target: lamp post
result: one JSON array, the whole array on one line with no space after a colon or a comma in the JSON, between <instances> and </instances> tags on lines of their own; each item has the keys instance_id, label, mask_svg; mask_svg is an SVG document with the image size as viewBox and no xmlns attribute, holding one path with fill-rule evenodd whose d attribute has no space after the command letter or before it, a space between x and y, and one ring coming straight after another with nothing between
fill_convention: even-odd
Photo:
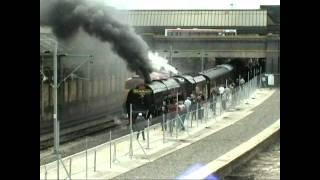
<instances>
[{"instance_id":1,"label":"lamp post","mask_svg":"<svg viewBox=\"0 0 320 180\"><path fill-rule=\"evenodd\" d=\"M57 156L57 179L59 179L59 162L60 158L59 151L59 122L57 117L58 113L57 100L57 92L58 84L57 65L58 47L58 43L56 40L52 39L40 39L40 41L43 40L50 41L54 43L53 54L53 75L54 73L53 82L54 80L53 89L53 108L54 132L54 137L53 135L54 141L54 149L53 154L54 152Z\"/></svg>"},{"instance_id":2,"label":"lamp post","mask_svg":"<svg viewBox=\"0 0 320 180\"><path fill-rule=\"evenodd\" d=\"M60 157L59 152L59 127L58 114L57 95L58 82L57 67L57 61L58 43L57 41L52 39L47 39L50 41L54 43L53 54L53 76L54 74L53 82L54 80L53 89L53 111L54 129L54 152L57 156L57 179L59 179L59 161Z\"/></svg>"},{"instance_id":3,"label":"lamp post","mask_svg":"<svg viewBox=\"0 0 320 180\"><path fill-rule=\"evenodd\" d=\"M203 54L203 50L200 51L201 59L201 72L205 71L204 70L204 63Z\"/></svg>"},{"instance_id":4,"label":"lamp post","mask_svg":"<svg viewBox=\"0 0 320 180\"><path fill-rule=\"evenodd\" d=\"M50 41L54 43L53 54L53 72L54 76L53 81L54 81L53 88L53 111L54 129L54 153L58 154L59 144L59 135L58 137L59 131L59 124L57 116L58 114L57 109L58 111L57 104L57 95L58 81L57 68L58 50L58 43L56 40L52 39L39 39L41 40L45 40Z\"/></svg>"},{"instance_id":5,"label":"lamp post","mask_svg":"<svg viewBox=\"0 0 320 180\"><path fill-rule=\"evenodd\" d=\"M58 113L57 96L58 81L57 60L57 56L58 46L58 42L52 39L50 40L55 43L53 54L53 71L54 79L53 77L54 82L53 87L53 103L54 105L53 110L54 128L54 151L57 155L58 154L59 146L59 122L57 116L58 118Z\"/></svg>"},{"instance_id":6,"label":"lamp post","mask_svg":"<svg viewBox=\"0 0 320 180\"><path fill-rule=\"evenodd\" d=\"M172 65L172 52L173 50L171 44L170 46L170 65Z\"/></svg>"}]
</instances>

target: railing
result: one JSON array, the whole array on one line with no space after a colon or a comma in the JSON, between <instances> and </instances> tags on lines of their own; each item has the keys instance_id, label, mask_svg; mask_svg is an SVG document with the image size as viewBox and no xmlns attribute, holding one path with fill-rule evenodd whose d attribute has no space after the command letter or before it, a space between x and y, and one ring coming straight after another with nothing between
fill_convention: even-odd
<instances>
[{"instance_id":1,"label":"railing","mask_svg":"<svg viewBox=\"0 0 320 180\"><path fill-rule=\"evenodd\" d=\"M150 155L151 151L155 151L155 146L162 142L162 146L168 146L181 138L188 138L191 134L190 132L200 128L200 126L204 128L210 123L214 123L217 117L222 116L225 112L237 108L238 105L248 102L248 98L254 93L256 89L262 86L260 76L256 76L248 82L242 85L232 89L230 94L226 94L226 98L223 98L220 94L216 99L212 99L195 106L196 108L184 113L169 113L165 115L162 115L162 122L157 124L151 125L153 120L149 119L146 127L144 130L146 138L146 142L142 142L137 137L138 132L131 131L131 133L122 137L112 140L112 131L108 132L108 142L81 152L65 158L61 159L58 167L56 162L49 163L40 167L40 173L41 179L47 180L49 176L58 179L79 179L79 176L87 178L98 171L104 171L112 168L124 158L128 161L132 160L137 152L141 153L146 161L150 161ZM95 140L92 138L87 138L83 146L88 147L88 143ZM140 131L140 139L142 135ZM56 173L58 169L60 173Z\"/></svg>"}]
</instances>

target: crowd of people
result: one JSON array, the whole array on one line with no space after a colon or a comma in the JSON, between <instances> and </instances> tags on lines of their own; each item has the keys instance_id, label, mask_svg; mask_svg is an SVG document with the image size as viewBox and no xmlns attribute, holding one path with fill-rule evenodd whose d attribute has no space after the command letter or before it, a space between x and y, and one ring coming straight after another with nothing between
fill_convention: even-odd
<instances>
[{"instance_id":1,"label":"crowd of people","mask_svg":"<svg viewBox=\"0 0 320 180\"><path fill-rule=\"evenodd\" d=\"M205 102L209 101L211 111L216 115L216 104L218 99L221 98L221 101L223 110L227 110L227 104L231 99L233 89L235 85L234 82L228 86L221 85L218 89L213 89L210 95L210 99L206 99L204 95L201 91L198 93L194 93L184 99L178 101L175 99L172 100L172 102L164 100L162 107L162 113L164 117L162 124L162 130L167 130L167 126L169 126L169 131L172 132L173 128L173 121L167 122L167 121L172 119L177 118L177 123L179 128L183 131L185 130L184 124L186 119L189 120L196 120L194 119L203 120L205 117L204 110L208 104Z\"/></svg>"},{"instance_id":2,"label":"crowd of people","mask_svg":"<svg viewBox=\"0 0 320 180\"><path fill-rule=\"evenodd\" d=\"M210 93L209 98L206 98L204 94L200 91L197 93L193 93L185 98L177 99L178 98L165 99L162 104L162 109L163 121L161 122L162 126L162 130L167 130L168 127L170 132L173 132L173 128L176 124L177 128L183 131L185 130L185 120L194 120L196 119L201 120L205 117L204 110L208 104L211 111L215 116L217 113L216 106L218 101L222 102L221 103L221 110L226 111L228 102L232 102L236 84L237 82L240 86L240 88L245 84L245 80L242 78L238 78L235 82L229 81L230 83L227 85L223 84L212 89ZM139 137L140 132L142 132L142 137L144 141L145 139L144 129L147 127L147 118L140 112L133 122L133 130L137 132L137 140ZM177 123L168 120L176 119Z\"/></svg>"}]
</instances>

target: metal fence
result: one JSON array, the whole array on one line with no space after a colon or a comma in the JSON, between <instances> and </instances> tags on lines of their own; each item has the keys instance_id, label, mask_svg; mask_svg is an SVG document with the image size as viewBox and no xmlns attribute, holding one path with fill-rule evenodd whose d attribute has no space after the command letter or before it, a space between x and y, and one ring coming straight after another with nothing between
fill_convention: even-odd
<instances>
[{"instance_id":1,"label":"metal fence","mask_svg":"<svg viewBox=\"0 0 320 180\"><path fill-rule=\"evenodd\" d=\"M255 90L262 86L261 77L256 75L254 78L242 85L231 89L230 94L226 94L226 98L224 98L220 95L203 103L196 105L196 109L182 114L176 113L169 113L165 115L162 115L162 122L160 123L152 124L153 119L148 119L148 123L144 131L146 137L146 141L142 141L137 138L138 133L141 138L141 132L134 132L116 139L112 140L112 132L108 132L109 140L108 142L90 149L88 147L88 142L95 141L91 138L87 138L84 145L86 147L84 151L62 159L58 162L53 162L40 167L40 178L45 180L50 179L83 179L84 176L86 179L97 171L104 171L112 168L124 158L126 158L126 161L130 161L136 158L137 154L141 154L138 158L150 161L150 157L149 154L150 148L154 147L161 142L162 146L170 144L180 138L188 138L195 129L204 127L215 122L216 118L221 116L226 112L234 110L241 104L246 103Z\"/></svg>"}]
</instances>

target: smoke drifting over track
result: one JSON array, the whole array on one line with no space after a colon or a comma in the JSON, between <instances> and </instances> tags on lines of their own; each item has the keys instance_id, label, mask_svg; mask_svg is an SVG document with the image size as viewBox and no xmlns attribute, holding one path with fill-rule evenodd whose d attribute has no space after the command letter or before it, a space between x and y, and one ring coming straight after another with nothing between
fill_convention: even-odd
<instances>
[{"instance_id":1,"label":"smoke drifting over track","mask_svg":"<svg viewBox=\"0 0 320 180\"><path fill-rule=\"evenodd\" d=\"M116 20L116 19L111 15L117 11L111 7L106 6L101 3L82 0L42 0L40 3L40 25L50 26L52 28L53 32L58 39L65 40L71 39L79 30L81 28L91 36L97 38L103 42L109 42L112 46L113 51L117 53L121 58L125 60L130 70L140 73L144 78L147 83L151 81L150 74L153 70L148 58L148 53L149 47L140 36L135 33L133 28Z\"/></svg>"}]
</instances>

